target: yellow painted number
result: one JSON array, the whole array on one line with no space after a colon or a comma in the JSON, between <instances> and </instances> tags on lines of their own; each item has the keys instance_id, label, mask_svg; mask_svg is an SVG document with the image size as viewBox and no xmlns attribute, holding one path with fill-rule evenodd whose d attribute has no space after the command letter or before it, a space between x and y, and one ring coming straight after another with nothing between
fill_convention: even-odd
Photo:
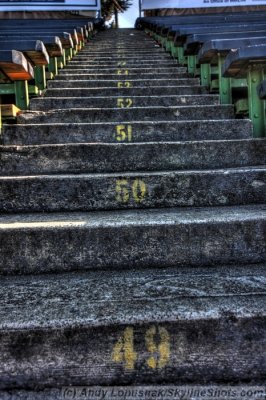
<instances>
[{"instance_id":1,"label":"yellow painted number","mask_svg":"<svg viewBox=\"0 0 266 400\"><path fill-rule=\"evenodd\" d=\"M117 66L119 67L126 66L127 63L124 61L120 61L122 62L118 62Z\"/></svg>"},{"instance_id":2,"label":"yellow painted number","mask_svg":"<svg viewBox=\"0 0 266 400\"><path fill-rule=\"evenodd\" d=\"M130 194L132 195L133 199L136 203L141 203L145 198L147 190L146 191L146 186L145 182L139 179L135 179L132 185L131 185L129 181L125 179L121 179L116 181L116 200L121 203L128 203L130 199Z\"/></svg>"},{"instance_id":3,"label":"yellow painted number","mask_svg":"<svg viewBox=\"0 0 266 400\"><path fill-rule=\"evenodd\" d=\"M130 88L132 87L132 83L128 81L122 82L121 81L117 83L118 88L124 88L122 87Z\"/></svg>"},{"instance_id":4,"label":"yellow painted number","mask_svg":"<svg viewBox=\"0 0 266 400\"><path fill-rule=\"evenodd\" d=\"M129 73L127 69L118 69L117 71L117 75L128 75Z\"/></svg>"},{"instance_id":5,"label":"yellow painted number","mask_svg":"<svg viewBox=\"0 0 266 400\"><path fill-rule=\"evenodd\" d=\"M139 179L137 179L133 182L132 189L133 197L136 203L140 203L141 202L145 199L146 191L146 187L145 182Z\"/></svg>"},{"instance_id":6,"label":"yellow painted number","mask_svg":"<svg viewBox=\"0 0 266 400\"><path fill-rule=\"evenodd\" d=\"M169 361L170 357L170 338L168 333L166 329L162 327L158 327L158 332L160 339L160 343L158 344L156 343L155 338L157 335L157 330L155 326L153 326L146 332L145 339L147 349L150 353L154 353L154 355L150 356L147 361L147 365L152 369L156 369L156 368L160 369L166 366Z\"/></svg>"},{"instance_id":7,"label":"yellow painted number","mask_svg":"<svg viewBox=\"0 0 266 400\"><path fill-rule=\"evenodd\" d=\"M119 142L127 141L130 142L132 141L132 126L130 125L117 125L116 128L116 140Z\"/></svg>"},{"instance_id":8,"label":"yellow painted number","mask_svg":"<svg viewBox=\"0 0 266 400\"><path fill-rule=\"evenodd\" d=\"M129 370L133 370L135 366L135 363L137 359L137 354L134 350L134 335L133 328L129 327L127 328L126 328L123 334L115 345L112 354L112 361L119 363L124 363L125 369Z\"/></svg>"},{"instance_id":9,"label":"yellow painted number","mask_svg":"<svg viewBox=\"0 0 266 400\"><path fill-rule=\"evenodd\" d=\"M124 98L126 99L120 98L118 99L117 100L117 106L121 108L130 108L133 104L133 100L129 98Z\"/></svg>"},{"instance_id":10,"label":"yellow painted number","mask_svg":"<svg viewBox=\"0 0 266 400\"><path fill-rule=\"evenodd\" d=\"M126 179L116 180L116 200L121 203L127 203L129 200L129 191L128 182Z\"/></svg>"},{"instance_id":11,"label":"yellow painted number","mask_svg":"<svg viewBox=\"0 0 266 400\"><path fill-rule=\"evenodd\" d=\"M162 327L157 328L153 326L147 330L145 336L145 341L146 347L149 353L154 353L146 361L148 367L152 369L162 369L169 363L170 359L170 336L166 329ZM127 327L115 345L112 352L112 361L119 363L124 363L125 369L130 370L134 370L135 366L138 356L134 349L134 333L133 328ZM158 337L160 342L158 343L154 340Z\"/></svg>"}]
</instances>

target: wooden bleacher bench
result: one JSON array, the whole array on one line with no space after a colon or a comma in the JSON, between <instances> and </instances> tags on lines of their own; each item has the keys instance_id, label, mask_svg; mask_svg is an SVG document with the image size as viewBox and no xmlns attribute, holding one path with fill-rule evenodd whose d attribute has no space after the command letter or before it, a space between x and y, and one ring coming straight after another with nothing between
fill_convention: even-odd
<instances>
[{"instance_id":1,"label":"wooden bleacher bench","mask_svg":"<svg viewBox=\"0 0 266 400\"><path fill-rule=\"evenodd\" d=\"M16 105L20 108L24 109L28 108L29 102L28 81L34 78L34 70L30 62L29 62L21 51L13 50L0 50L0 95L9 94L14 94L16 99Z\"/></svg>"},{"instance_id":2,"label":"wooden bleacher bench","mask_svg":"<svg viewBox=\"0 0 266 400\"><path fill-rule=\"evenodd\" d=\"M6 20L1 20L0 27L0 95L15 95L15 101L17 106L22 109L27 109L29 105L29 94L37 94L42 90L46 88L46 82L47 78L53 78L58 72L58 68L63 68L66 64L85 44L94 35L95 27L101 22L91 18L79 20ZM28 85L28 81L35 79L35 86ZM13 115L14 108L10 113Z\"/></svg>"},{"instance_id":3,"label":"wooden bleacher bench","mask_svg":"<svg viewBox=\"0 0 266 400\"><path fill-rule=\"evenodd\" d=\"M222 75L222 67L224 60L227 55L232 49L236 49L240 47L244 47L254 45L266 44L266 36L262 37L255 37L249 38L247 33L247 37L244 37L245 34L243 33L243 37L235 39L224 39L218 38L214 40L208 41L204 43L198 54L198 62L201 64L208 64L210 71L212 65L218 65L218 85L220 96L220 100L222 104L232 104L232 94L231 79L225 78ZM243 86L243 79L242 82L242 88ZM239 87L241 84L239 81ZM209 79L211 80L211 76Z\"/></svg>"},{"instance_id":4,"label":"wooden bleacher bench","mask_svg":"<svg viewBox=\"0 0 266 400\"><path fill-rule=\"evenodd\" d=\"M222 32L218 33L199 33L188 35L185 43L184 44L184 54L188 59L188 72L195 76L196 71L197 61L197 56L203 44L211 40L220 39L231 39L232 37L237 38L243 38L243 32L241 31L237 32L233 32L227 33ZM245 30L245 36L250 38L255 37L262 37L266 35L266 28L262 30L259 30L253 27L252 30Z\"/></svg>"},{"instance_id":5,"label":"wooden bleacher bench","mask_svg":"<svg viewBox=\"0 0 266 400\"><path fill-rule=\"evenodd\" d=\"M141 18L136 21L138 28L143 29L167 50L182 65L187 66L190 74L201 77L201 84L211 89L218 90L222 104L232 103L232 92L238 96L247 93L249 99L240 99L242 110L246 101L248 114L253 122L255 136L265 135L265 111L264 102L259 99L257 93L258 89L264 99L266 86L264 79L263 69L266 64L265 60L266 33L265 12L240 13L225 14L186 16L149 17Z\"/></svg>"}]
</instances>

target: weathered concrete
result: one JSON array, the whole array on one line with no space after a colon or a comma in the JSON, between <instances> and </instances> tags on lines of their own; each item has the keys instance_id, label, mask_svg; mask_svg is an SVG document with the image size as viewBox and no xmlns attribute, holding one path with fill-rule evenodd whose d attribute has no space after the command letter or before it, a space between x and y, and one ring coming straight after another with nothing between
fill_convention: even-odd
<instances>
[{"instance_id":1,"label":"weathered concrete","mask_svg":"<svg viewBox=\"0 0 266 400\"><path fill-rule=\"evenodd\" d=\"M20 146L0 146L0 176L36 175L42 174L87 173L121 172L136 171L156 171L196 169L246 167L254 165L265 165L266 140L242 139L244 140L230 140L230 147L227 140L191 142L158 142L132 144L128 143L104 144L89 143L79 144Z\"/></svg>"},{"instance_id":2,"label":"weathered concrete","mask_svg":"<svg viewBox=\"0 0 266 400\"><path fill-rule=\"evenodd\" d=\"M138 107L146 107L159 106L164 107L182 105L180 106L189 105L215 105L219 104L219 97L214 95L196 95L182 96L177 96L119 96L105 97L107 96L97 97L59 97L38 97L31 100L30 109L37 111L46 111L54 109L64 109L69 108L73 109L82 108L102 108L106 107L110 108L115 107L121 108Z\"/></svg>"},{"instance_id":3,"label":"weathered concrete","mask_svg":"<svg viewBox=\"0 0 266 400\"><path fill-rule=\"evenodd\" d=\"M141 107L119 108L91 108L65 109L60 109L53 111L43 112L35 111L24 112L18 115L17 119L19 123L29 124L44 123L55 123L59 120L70 123L97 122L111 121L120 123L122 121L139 121L143 120L148 121L152 121L156 119L158 121L178 121L195 119L196 120L205 120L209 119L216 120L234 118L233 106L229 105L202 105L197 106L157 107Z\"/></svg>"},{"instance_id":4,"label":"weathered concrete","mask_svg":"<svg viewBox=\"0 0 266 400\"><path fill-rule=\"evenodd\" d=\"M79 67L88 66L88 68L92 68L96 69L97 67L101 69L101 68L116 67L124 63L131 68L144 66L142 67L146 68L158 68L158 62L151 59L149 60L141 59L136 62L127 59L126 61L121 60L113 61L109 60L105 61L90 61L92 60L85 61L77 60L76 57L68 63L66 68L74 68L76 64L78 68ZM168 60L160 60L159 64L160 68L173 67L179 70L185 69L184 67L180 67L175 60L171 60L167 59Z\"/></svg>"},{"instance_id":5,"label":"weathered concrete","mask_svg":"<svg viewBox=\"0 0 266 400\"><path fill-rule=\"evenodd\" d=\"M138 79L146 79L155 81L157 79L161 80L164 79L169 79L169 76L171 76L171 79L182 79L183 84L194 84L194 80L192 83L186 73L179 73L179 72L168 74L170 73L152 73L154 72L146 73L145 72L139 73L131 73L131 71L126 70L127 74L122 70L117 70L117 72L113 74L110 73L106 74L99 71L97 74L80 72L81 73L66 72L57 76L56 80L68 80L72 81L75 80L79 81L96 80L119 80L117 81L125 80L130 81ZM198 79L196 82L198 83Z\"/></svg>"},{"instance_id":6,"label":"weathered concrete","mask_svg":"<svg viewBox=\"0 0 266 400\"><path fill-rule=\"evenodd\" d=\"M207 206L254 204L261 204L266 203L266 168L253 167L237 169L222 170L151 172L141 173L128 172L116 174L112 173L68 175L5 177L0 177L0 212L35 212L88 211L137 208L150 208L194 206L194 207Z\"/></svg>"},{"instance_id":7,"label":"weathered concrete","mask_svg":"<svg viewBox=\"0 0 266 400\"><path fill-rule=\"evenodd\" d=\"M265 205L248 206L197 208L111 211L80 213L52 213L0 215L0 273L5 274L36 274L46 272L86 269L125 268L137 268L181 266L214 265L225 263L237 264L266 262L266 220Z\"/></svg>"},{"instance_id":8,"label":"weathered concrete","mask_svg":"<svg viewBox=\"0 0 266 400\"><path fill-rule=\"evenodd\" d=\"M117 71L122 68L124 69L126 68L129 74L134 73L151 73L155 74L159 73L170 74L177 73L182 74L187 73L186 68L181 67L177 67L177 64L172 64L171 67L159 67L158 69L158 64L153 66L144 64L141 68L139 67L128 66L127 62L123 63L119 62L113 66L104 66L98 67L93 64L85 65L87 64L81 65L76 64L74 65L67 65L64 69L60 71L60 75L63 75L71 73L79 74L80 73L84 74L86 72L91 73L101 74L106 73L113 74L117 74Z\"/></svg>"},{"instance_id":9,"label":"weathered concrete","mask_svg":"<svg viewBox=\"0 0 266 400\"><path fill-rule=\"evenodd\" d=\"M99 56L94 56L87 54L88 55L83 54L85 55L77 55L75 58L76 61L85 61L90 62L92 61L98 63L96 62L116 61L114 62L122 61L126 61L138 63L140 59L144 62L151 62L149 61L156 62L165 61L172 62L173 60L171 56L163 55L145 55L145 53L142 57L138 57L133 54L125 56L122 55L118 56L119 55L109 56L105 55Z\"/></svg>"},{"instance_id":10,"label":"weathered concrete","mask_svg":"<svg viewBox=\"0 0 266 400\"><path fill-rule=\"evenodd\" d=\"M221 266L219 270L212 268L164 268L141 271L105 271L104 275L98 272L66 274L35 277L1 278L0 292L1 296L0 314L1 318L0 363L0 389L24 387L35 390L72 384L76 385L141 384L156 380L157 383L210 383L217 382L248 383L263 383L262 365L265 340L265 265L258 266L248 265L241 267ZM132 334L136 359L114 361L114 346L126 332ZM146 344L152 343L155 336L162 339L166 350L163 361L156 345L151 355ZM155 366L147 361L155 354L156 358Z\"/></svg>"},{"instance_id":11,"label":"weathered concrete","mask_svg":"<svg viewBox=\"0 0 266 400\"><path fill-rule=\"evenodd\" d=\"M129 140L128 135L128 122L120 121L119 124L112 122L108 123L104 122L98 123L82 123L78 124L74 123L47 123L41 125L35 124L5 125L3 131L3 144L8 145L12 144L16 145L31 144L74 143L117 143L121 137L125 143ZM243 139L252 137L252 127L250 120L207 120L195 121L175 121L155 122L151 121L143 122L130 121L131 131L131 141L136 143L139 142L154 142L200 140ZM123 129L126 129L126 134L124 138L118 132L118 125ZM207 160L210 155L206 154Z\"/></svg>"},{"instance_id":12,"label":"weathered concrete","mask_svg":"<svg viewBox=\"0 0 266 400\"><path fill-rule=\"evenodd\" d=\"M197 78L163 79L127 79L125 75L121 75L119 79L119 75L117 78L112 80L103 80L99 79L93 80L94 79L88 80L67 80L62 76L57 76L57 79L50 81L48 87L55 88L68 88L75 87L73 88L98 87L119 87L119 85L127 87L130 85L129 87L139 87L162 86L177 86L195 85L195 86L199 85L199 81Z\"/></svg>"},{"instance_id":13,"label":"weathered concrete","mask_svg":"<svg viewBox=\"0 0 266 400\"><path fill-rule=\"evenodd\" d=\"M64 87L52 88L48 84L49 88L46 92L46 96L51 97L83 97L112 96L122 95L127 96L162 96L162 94L166 96L169 95L193 95L206 94L206 89L198 85L194 86L163 86L141 87L116 87L94 87L86 88ZM82 83L78 86L82 86Z\"/></svg>"},{"instance_id":14,"label":"weathered concrete","mask_svg":"<svg viewBox=\"0 0 266 400\"><path fill-rule=\"evenodd\" d=\"M252 130L250 120L234 120L232 107L218 106L216 96L198 96L207 92L196 79L173 79L175 69L181 78L185 71L141 32L130 30L110 30L96 36L57 79L50 83L44 97L32 101L31 109L68 108L47 113L30 111L21 115L18 120L24 124L5 126L2 138L4 145L14 143L12 147L0 146L0 275L0 398L4 400L28 400L28 393L32 393L32 400L55 400L62 385L184 384L226 384L263 383L265 376L265 265L266 261L265 156L266 140L251 140ZM114 108L119 97L133 99L135 108ZM110 74L119 70L131 71L140 79L130 80L130 75L121 75L110 81ZM163 73L167 75L167 79L158 79Z\"/></svg>"}]
</instances>

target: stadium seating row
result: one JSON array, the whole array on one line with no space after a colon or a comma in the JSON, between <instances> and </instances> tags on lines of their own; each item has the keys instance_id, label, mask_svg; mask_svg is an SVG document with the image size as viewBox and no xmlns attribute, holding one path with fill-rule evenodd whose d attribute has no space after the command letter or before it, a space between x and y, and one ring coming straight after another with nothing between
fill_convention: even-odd
<instances>
[{"instance_id":1,"label":"stadium seating row","mask_svg":"<svg viewBox=\"0 0 266 400\"><path fill-rule=\"evenodd\" d=\"M266 59L266 33L265 12L245 13L241 13L186 16L154 17L139 18L136 22L136 28L145 29L149 35L156 39L181 65L187 66L189 72L193 77L200 76L201 84L213 92L219 91L221 104L235 104L235 109L238 116L243 117L247 116L253 121L254 137L265 136L265 104L264 100L266 84L264 80L264 70Z\"/></svg>"},{"instance_id":2,"label":"stadium seating row","mask_svg":"<svg viewBox=\"0 0 266 400\"><path fill-rule=\"evenodd\" d=\"M28 108L30 96L35 96L40 94L46 88L48 79L53 79L58 73L58 69L63 68L84 45L89 40L93 37L101 21L92 19L80 20L17 20L13 19L1 21L0 30L0 95L3 114L10 117L20 109L24 110ZM5 103L9 102L10 96L15 104L11 104L9 108Z\"/></svg>"}]
</instances>

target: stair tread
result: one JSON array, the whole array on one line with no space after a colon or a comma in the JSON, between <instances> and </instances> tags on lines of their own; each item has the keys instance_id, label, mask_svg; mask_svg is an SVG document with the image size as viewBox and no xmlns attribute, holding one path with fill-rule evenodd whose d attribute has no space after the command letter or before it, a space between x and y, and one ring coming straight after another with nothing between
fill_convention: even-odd
<instances>
[{"instance_id":1,"label":"stair tread","mask_svg":"<svg viewBox=\"0 0 266 400\"><path fill-rule=\"evenodd\" d=\"M242 206L231 206L225 207L221 206L215 207L196 207L172 208L137 210L100 211L90 212L39 213L0 215L0 230L7 230L37 228L51 228L55 227L60 228L76 227L79 228L90 227L94 228L102 226L118 227L123 225L140 226L163 226L177 224L193 224L209 222L223 222L228 223L236 221L247 221L251 220L266 221L266 205L244 205Z\"/></svg>"},{"instance_id":2,"label":"stair tread","mask_svg":"<svg viewBox=\"0 0 266 400\"><path fill-rule=\"evenodd\" d=\"M0 309L0 330L43 329L57 329L69 326L104 326L120 324L167 322L179 320L190 320L219 319L229 315L233 318L249 318L266 315L265 303L266 289L266 265L250 265L240 266L221 266L217 268L203 266L193 269L188 267L168 268L161 268L142 270L134 269L130 271L107 271L103 273L98 271L80 272L21 277L1 277L0 294L1 298Z\"/></svg>"},{"instance_id":3,"label":"stair tread","mask_svg":"<svg viewBox=\"0 0 266 400\"><path fill-rule=\"evenodd\" d=\"M229 176L235 174L246 174L250 172L266 171L266 162L265 165L232 167L209 169L211 168L198 169L176 170L159 171L161 170L154 171L140 170L136 172L133 170L129 170L121 172L102 172L86 173L82 172L78 173L68 174L60 173L62 174L43 174L31 175L9 176L0 176L0 181L9 180L37 179L50 180L57 179L94 178L105 178L112 177L116 178L125 175L129 177L133 177L141 175L142 177L169 176L176 176L198 175L202 176L206 175L210 176L219 174Z\"/></svg>"},{"instance_id":4,"label":"stair tread","mask_svg":"<svg viewBox=\"0 0 266 400\"><path fill-rule=\"evenodd\" d=\"M206 139L213 140L226 139L251 138L252 134L252 128L251 121L246 119L241 120L231 119L214 119L171 121L162 118L162 121L140 121L136 119L129 121L133 131L132 142L138 143L156 141L161 142L174 141L201 140ZM118 123L113 121L89 122L82 122L74 123L73 118L72 121L67 123L50 121L42 124L34 123L33 119L30 123L15 125L4 125L2 137L4 145L13 144L21 145L26 144L77 143L95 142L96 143L107 143L118 142L115 138L116 127ZM118 124L128 126L128 122L122 117Z\"/></svg>"},{"instance_id":5,"label":"stair tread","mask_svg":"<svg viewBox=\"0 0 266 400\"><path fill-rule=\"evenodd\" d=\"M136 171L169 170L174 168L179 170L213 168L257 166L266 164L266 140L258 139L242 139L234 140L214 140L163 142L129 143L71 143L16 146L12 145L0 146L0 175L29 175L43 173L55 173L70 172L74 173L112 171L128 171L131 167ZM237 152L239 157L234 157ZM206 158L206 152L210 155ZM114 158L117 162L113 163Z\"/></svg>"}]
</instances>

